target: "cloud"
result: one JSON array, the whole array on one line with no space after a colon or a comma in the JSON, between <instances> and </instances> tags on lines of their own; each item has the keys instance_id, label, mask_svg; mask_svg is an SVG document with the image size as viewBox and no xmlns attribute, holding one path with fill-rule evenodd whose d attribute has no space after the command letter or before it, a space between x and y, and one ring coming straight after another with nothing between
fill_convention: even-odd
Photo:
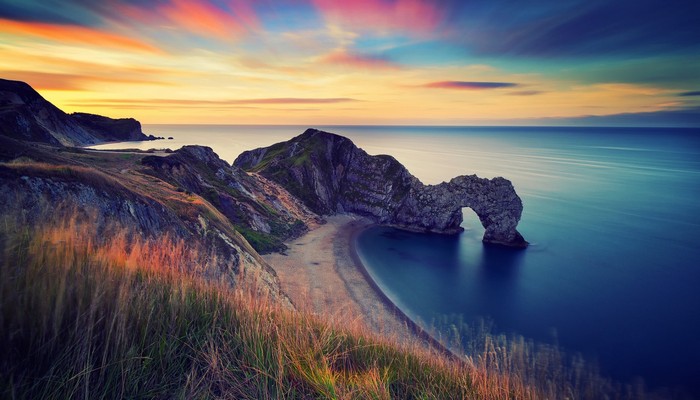
<instances>
[{"instance_id":1,"label":"cloud","mask_svg":"<svg viewBox=\"0 0 700 400\"><path fill-rule=\"evenodd\" d=\"M443 9L438 2L426 0L358 0L348 1L326 0L311 0L324 18L331 23L355 30L376 32L383 33L400 32L412 35L434 34L436 29L443 19Z\"/></svg>"},{"instance_id":2,"label":"cloud","mask_svg":"<svg viewBox=\"0 0 700 400\"><path fill-rule=\"evenodd\" d=\"M215 6L206 0L172 0L171 2L160 7L155 15L163 15L178 26L190 32L202 35L226 40L238 37L243 33L245 29L242 25L234 16Z\"/></svg>"},{"instance_id":3,"label":"cloud","mask_svg":"<svg viewBox=\"0 0 700 400\"><path fill-rule=\"evenodd\" d=\"M534 1L525 5L507 0L453 2L454 9L450 12L450 25L453 29L453 40L460 43L473 53L481 55L499 55L537 57L576 57L666 54L697 49L700 45L700 29L696 29L700 21L700 3L695 0L681 0L671 3L655 0L572 0L565 2Z\"/></svg>"},{"instance_id":4,"label":"cloud","mask_svg":"<svg viewBox=\"0 0 700 400\"><path fill-rule=\"evenodd\" d=\"M159 49L145 42L129 37L112 33L89 27L74 25L66 25L36 22L24 22L5 19L0 19L0 31L8 34L24 36L32 36L59 42L64 42L82 44L101 47L108 47L143 52L160 53Z\"/></svg>"},{"instance_id":5,"label":"cloud","mask_svg":"<svg viewBox=\"0 0 700 400\"><path fill-rule=\"evenodd\" d=\"M522 91L516 91L508 93L509 95L520 96L532 96L541 94L546 92L534 90L524 90Z\"/></svg>"},{"instance_id":6,"label":"cloud","mask_svg":"<svg viewBox=\"0 0 700 400\"><path fill-rule=\"evenodd\" d=\"M687 97L700 96L700 91L686 91L688 92L683 92L677 95L683 97Z\"/></svg>"},{"instance_id":7,"label":"cloud","mask_svg":"<svg viewBox=\"0 0 700 400\"><path fill-rule=\"evenodd\" d=\"M283 104L291 105L300 104L331 104L353 102L361 101L353 98L292 98L263 98L241 99L207 100L179 99L98 99L92 101L90 104L103 106L142 105L164 105L176 107L214 107L218 106L223 107L230 106L253 105L260 105Z\"/></svg>"},{"instance_id":8,"label":"cloud","mask_svg":"<svg viewBox=\"0 0 700 400\"><path fill-rule=\"evenodd\" d=\"M137 79L126 77L93 76L61 73L53 73L33 71L7 70L0 70L0 77L7 79L23 81L29 84L36 90L79 90L84 89L92 84L99 83L141 84L152 84L165 85L162 82L144 79Z\"/></svg>"},{"instance_id":9,"label":"cloud","mask_svg":"<svg viewBox=\"0 0 700 400\"><path fill-rule=\"evenodd\" d=\"M466 81L438 81L428 83L422 86L429 88L447 89L466 90L483 90L518 87L518 83L502 82L488 82Z\"/></svg>"},{"instance_id":10,"label":"cloud","mask_svg":"<svg viewBox=\"0 0 700 400\"><path fill-rule=\"evenodd\" d=\"M37 22L74 25L91 26L96 24L100 21L100 17L93 12L88 6L80 1L64 0L65 1L56 0L38 0L6 1L0 0L0 18L20 21L25 22Z\"/></svg>"},{"instance_id":11,"label":"cloud","mask_svg":"<svg viewBox=\"0 0 700 400\"><path fill-rule=\"evenodd\" d=\"M570 118L557 118L543 119L542 122L547 122L547 124L568 125L597 126L622 126L645 127L682 127L697 128L700 124L700 108L696 107L687 108L672 110L664 110L651 112L627 113L593 116L586 116Z\"/></svg>"},{"instance_id":12,"label":"cloud","mask_svg":"<svg viewBox=\"0 0 700 400\"><path fill-rule=\"evenodd\" d=\"M321 57L320 61L325 64L340 65L360 69L373 69L394 70L402 68L399 64L392 61L387 58L380 56L356 53L343 50L338 50Z\"/></svg>"}]
</instances>

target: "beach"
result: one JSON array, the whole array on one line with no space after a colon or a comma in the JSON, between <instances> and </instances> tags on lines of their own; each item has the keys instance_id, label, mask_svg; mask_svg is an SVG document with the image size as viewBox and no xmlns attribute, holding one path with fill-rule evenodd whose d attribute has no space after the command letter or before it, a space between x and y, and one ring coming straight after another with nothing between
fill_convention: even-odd
<instances>
[{"instance_id":1,"label":"beach","mask_svg":"<svg viewBox=\"0 0 700 400\"><path fill-rule=\"evenodd\" d=\"M412 323L405 318L387 298L382 295L367 276L355 253L353 246L354 236L372 224L370 220L355 215L343 214L327 217L327 223L314 227L303 236L286 243L289 248L284 254L276 253L262 256L278 274L282 288L298 309L310 311L325 318L346 324L359 322L375 333L385 336L392 336L404 341L410 341L417 338Z\"/></svg>"}]
</instances>

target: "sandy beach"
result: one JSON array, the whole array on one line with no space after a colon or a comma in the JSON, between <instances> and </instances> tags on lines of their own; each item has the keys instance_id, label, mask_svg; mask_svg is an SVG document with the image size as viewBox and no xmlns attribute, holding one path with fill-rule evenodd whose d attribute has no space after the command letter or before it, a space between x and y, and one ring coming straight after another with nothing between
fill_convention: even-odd
<instances>
[{"instance_id":1,"label":"sandy beach","mask_svg":"<svg viewBox=\"0 0 700 400\"><path fill-rule=\"evenodd\" d=\"M387 299L383 297L363 273L363 268L356 256L351 244L354 235L372 224L370 220L354 215L336 215L327 218L327 223L316 227L302 237L286 243L289 247L285 254L270 254L262 257L278 272L283 290L287 293L297 308L309 310L325 317L342 321L361 321L373 332L384 335L394 335L399 338L409 340L417 338L414 331L403 317Z\"/></svg>"}]
</instances>

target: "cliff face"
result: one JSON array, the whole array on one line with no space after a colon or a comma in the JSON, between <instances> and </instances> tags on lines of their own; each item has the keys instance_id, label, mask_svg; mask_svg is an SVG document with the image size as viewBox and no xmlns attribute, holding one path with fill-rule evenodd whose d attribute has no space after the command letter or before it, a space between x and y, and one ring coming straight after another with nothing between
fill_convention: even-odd
<instances>
[{"instance_id":1,"label":"cliff face","mask_svg":"<svg viewBox=\"0 0 700 400\"><path fill-rule=\"evenodd\" d=\"M51 226L67 217L87 222L94 231L94 237L82 239L98 242L110 240L109 232L117 225L126 228L134 238L159 240L165 238L180 240L209 255L205 262L191 265L192 270L206 278L227 283L232 286L253 288L279 302L290 305L288 298L282 293L276 274L241 235L226 217L210 204L197 195L178 192L170 185L133 170L122 170L117 177L109 169L104 170L69 163L76 160L83 164L87 157L83 152L69 156L81 159L67 159L68 163L58 165L19 161L11 163L0 163L0 218L16 218L28 226ZM109 164L115 161L103 158L101 164Z\"/></svg>"},{"instance_id":2,"label":"cliff face","mask_svg":"<svg viewBox=\"0 0 700 400\"><path fill-rule=\"evenodd\" d=\"M19 140L44 143L59 146L80 146L112 141L137 140L149 140L153 138L142 134L139 122L132 119L121 119L117 120L89 114L78 114L68 115L46 100L30 86L23 82L0 79L0 134Z\"/></svg>"},{"instance_id":3,"label":"cliff face","mask_svg":"<svg viewBox=\"0 0 700 400\"><path fill-rule=\"evenodd\" d=\"M149 167L145 172L164 180L185 191L198 194L214 206L233 223L237 230L243 234L258 252L263 253L287 249L283 241L300 235L308 230L308 225L323 222L320 218L278 184L258 175L250 175L236 167L231 166L217 156L210 147L199 146L186 146L167 156L148 156L143 158L142 164Z\"/></svg>"},{"instance_id":4,"label":"cliff face","mask_svg":"<svg viewBox=\"0 0 700 400\"><path fill-rule=\"evenodd\" d=\"M474 175L457 177L448 182L437 185L424 185L407 171L397 160L389 156L371 156L357 147L348 139L334 134L313 129L309 129L301 135L288 141L268 147L245 152L234 161L234 165L248 171L257 173L280 184L308 205L311 210L321 214L331 214L337 212L354 212L371 217L380 223L393 225L406 229L444 233L455 233L461 231L462 207L471 207L479 217L485 229L484 242L516 247L526 247L527 243L516 229L522 212L522 203L510 182L504 178L482 179Z\"/></svg>"},{"instance_id":5,"label":"cliff face","mask_svg":"<svg viewBox=\"0 0 700 400\"><path fill-rule=\"evenodd\" d=\"M99 139L106 142L111 141L138 141L151 139L143 134L140 122L132 118L128 118L114 119L98 115L85 113L74 113L69 115L75 120L79 122L83 127L88 129Z\"/></svg>"}]
</instances>

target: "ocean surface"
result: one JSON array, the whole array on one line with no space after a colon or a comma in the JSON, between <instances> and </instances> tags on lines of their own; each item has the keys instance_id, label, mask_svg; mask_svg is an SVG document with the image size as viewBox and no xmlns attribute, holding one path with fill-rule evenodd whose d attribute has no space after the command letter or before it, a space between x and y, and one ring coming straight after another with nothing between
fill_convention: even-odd
<instances>
[{"instance_id":1,"label":"ocean surface","mask_svg":"<svg viewBox=\"0 0 700 400\"><path fill-rule=\"evenodd\" d=\"M538 342L557 344L570 353L582 353L586 359L597 361L603 374L625 382L640 376L650 387L681 386L700 397L700 129L628 128L491 127L428 127L316 126L348 137L370 154L391 154L427 185L439 183L465 173L490 178L502 175L512 181L525 206L519 230L531 245L525 252L481 245L483 230L474 212L465 208L464 233L454 236L409 233L386 227L371 228L358 237L358 253L378 285L407 315L427 323L442 318L475 322L483 318L493 322L495 333L517 334ZM240 152L286 140L303 132L304 126L276 126L145 125L143 131L160 136L173 136L174 140L97 146L101 148L178 148L186 143L211 146L224 159L231 162Z\"/></svg>"}]
</instances>

